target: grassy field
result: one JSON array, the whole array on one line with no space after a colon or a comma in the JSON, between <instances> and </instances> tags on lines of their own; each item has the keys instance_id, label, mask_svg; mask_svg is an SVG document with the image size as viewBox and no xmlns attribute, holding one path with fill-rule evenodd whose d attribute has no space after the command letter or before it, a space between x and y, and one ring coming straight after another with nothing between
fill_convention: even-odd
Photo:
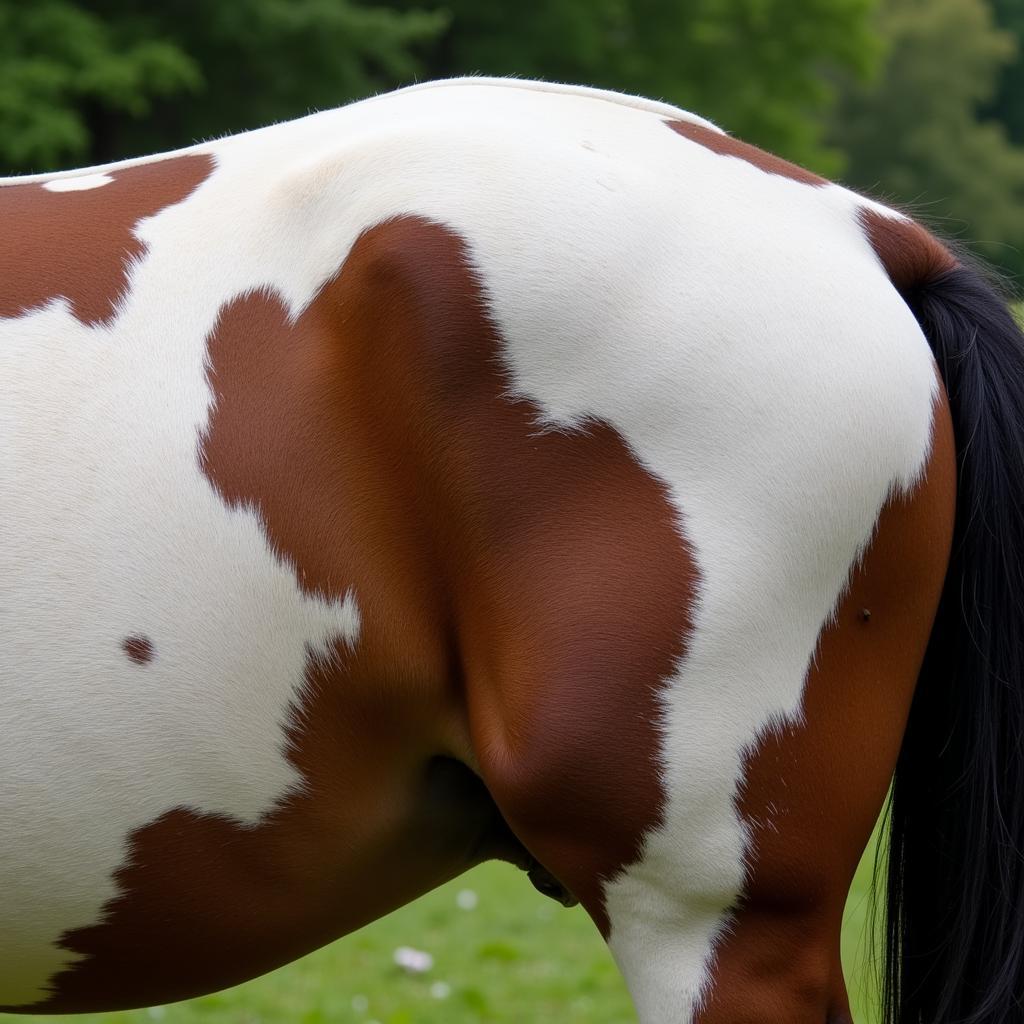
<instances>
[{"instance_id":1,"label":"grassy field","mask_svg":"<svg viewBox=\"0 0 1024 1024\"><path fill-rule=\"evenodd\" d=\"M76 1019L84 1024L284 1024L514 1024L629 1024L637 1019L608 952L587 917L578 909L566 910L536 893L522 873L502 864L484 866L361 931L272 974L226 992L175 1005L125 1013L88 1015ZM861 972L858 935L866 914L866 876L860 876L851 897L844 945L852 980ZM394 951L403 945L430 953L435 963L421 974L407 973L394 965ZM2 1017L4 1024L68 1021L66 1017ZM874 1024L875 1018L860 998L856 1024Z\"/></svg>"},{"instance_id":2,"label":"grassy field","mask_svg":"<svg viewBox=\"0 0 1024 1024\"><path fill-rule=\"evenodd\" d=\"M78 1017L82 1024L140 1024L163 1020L167 1024L469 1024L626 1024L636 1021L626 991L601 940L581 910L564 910L535 892L522 874L504 865L487 865L371 926L285 968L236 989L185 1003L128 1013ZM850 894L843 938L843 957L858 1024L876 1024L874 982L867 955L868 893L873 846L869 846ZM422 974L409 974L394 965L394 951L403 945L429 952L434 965ZM67 1018L10 1017L3 1023L57 1021ZM1023 304L1016 310L1024 323Z\"/></svg>"}]
</instances>

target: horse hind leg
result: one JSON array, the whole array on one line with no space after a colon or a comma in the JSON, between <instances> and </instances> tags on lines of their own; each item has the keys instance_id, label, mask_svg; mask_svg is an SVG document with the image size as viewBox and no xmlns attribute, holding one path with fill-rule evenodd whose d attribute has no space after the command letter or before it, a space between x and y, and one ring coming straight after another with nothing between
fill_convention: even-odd
<instances>
[{"instance_id":1,"label":"horse hind leg","mask_svg":"<svg viewBox=\"0 0 1024 1024\"><path fill-rule=\"evenodd\" d=\"M856 867L887 791L946 573L954 514L955 470L952 430L943 395L935 408L932 451L924 476L910 495L892 498L881 512L871 543L855 569L830 623L822 630L803 690L799 717L764 730L745 756L734 805L745 830L743 885L728 914L718 921L714 939L701 964L700 987L689 1013L698 1024L835 1024L852 1020L840 960L840 933L845 900ZM613 944L646 1021L690 1020L686 1014L672 1016L673 965L650 949L648 922L631 920L637 906L650 905L652 863L640 862L609 889ZM671 926L670 912L655 919L660 927ZM625 934L615 935L620 912Z\"/></svg>"},{"instance_id":2,"label":"horse hind leg","mask_svg":"<svg viewBox=\"0 0 1024 1024\"><path fill-rule=\"evenodd\" d=\"M501 339L457 239L432 224L393 221L364 243L373 257L365 291L391 307L390 323L430 326L430 344L416 347L409 362L425 374L433 408L405 437L433 436L433 424L445 424L441 464L452 506L437 522L438 544L460 568L449 599L457 635L459 694L466 707L458 755L479 774L515 837L538 863L582 903L609 940L645 1024L754 1021L819 1022L846 1011L837 941L845 891L886 789L945 572L953 504L954 453L945 410L927 482L913 498L886 509L872 547L827 630L821 634L890 482L924 454L930 357L905 379L851 365L847 407L835 392L836 417L816 431L821 379L796 359L772 365L786 407L767 419L767 394L728 429L693 438L701 458L694 462L685 441L715 388L733 406L736 365L693 383L696 409L684 415L679 381L693 378L697 362L639 367L635 417L625 396L609 401L605 362L579 366L572 394L595 390L585 418L548 431L552 409L497 371L516 339ZM883 419L909 403L913 397L898 438ZM544 392L549 366L528 379ZM876 404L866 401L892 377ZM436 369L420 351L441 355ZM655 442L655 428L676 443ZM757 429L770 435L751 448Z\"/></svg>"},{"instance_id":3,"label":"horse hind leg","mask_svg":"<svg viewBox=\"0 0 1024 1024\"><path fill-rule=\"evenodd\" d=\"M545 685L529 685L532 674L521 674L516 703L476 714L481 768L493 797L516 835L554 878L579 898L607 938L634 998L642 1024L837 1024L851 1019L840 959L840 928L848 887L887 790L946 572L952 526L955 478L951 430L943 403L937 414L932 455L925 475L910 496L892 498L883 509L869 547L855 568L833 616L821 630L796 715L767 723L737 761L717 756L715 735L691 734L693 744L706 744L704 763L719 769L682 780L690 816L679 821L670 762L660 790L640 766L662 752L640 749L639 709L623 697L609 715L609 694L579 685L600 675L617 681L621 695L630 684L635 652L602 646L612 627L561 621L557 631L576 637L569 654L553 642L541 645L550 661L531 665ZM649 623L679 596L664 592L633 606L625 592L618 607L628 622ZM734 711L724 699L714 714L727 717ZM670 716L691 713L685 700ZM655 729L645 735L656 747L661 734ZM493 719L504 716L504 735Z\"/></svg>"}]
</instances>

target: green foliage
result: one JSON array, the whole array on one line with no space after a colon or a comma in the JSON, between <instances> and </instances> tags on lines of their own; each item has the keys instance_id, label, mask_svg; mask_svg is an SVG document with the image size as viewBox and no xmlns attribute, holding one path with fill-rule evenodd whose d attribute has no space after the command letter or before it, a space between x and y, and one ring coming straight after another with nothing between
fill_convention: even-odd
<instances>
[{"instance_id":1,"label":"green foliage","mask_svg":"<svg viewBox=\"0 0 1024 1024\"><path fill-rule=\"evenodd\" d=\"M832 68L860 74L870 67L877 50L869 19L877 0L697 0L684 4L639 0L395 0L365 6L357 0L228 0L213 4L182 0L143 5L136 0L0 0L0 161L13 169L99 162L141 152L172 148L199 139L299 115L311 108L334 105L419 78L478 72L584 82L665 98L708 115L745 137L826 172L837 170L842 158L820 142L822 116L832 101L832 88L822 71Z\"/></svg>"},{"instance_id":2,"label":"green foliage","mask_svg":"<svg viewBox=\"0 0 1024 1024\"><path fill-rule=\"evenodd\" d=\"M1024 145L1024 3L1020 0L990 0L997 24L1014 38L1016 45L1016 60L1004 67L1000 76L997 91L992 103L986 108L985 113L1003 124L1010 138L1017 144Z\"/></svg>"},{"instance_id":3,"label":"green foliage","mask_svg":"<svg viewBox=\"0 0 1024 1024\"><path fill-rule=\"evenodd\" d=\"M152 7L151 32L171 41L198 62L204 74L204 100L179 113L191 137L206 137L285 119L389 89L399 82L411 80L422 70L416 51L446 27L445 15L418 11L398 12L382 6L365 7L349 0L232 0L226 3L204 4L195 0L175 0ZM124 0L115 0L110 7L121 7Z\"/></svg>"},{"instance_id":4,"label":"green foliage","mask_svg":"<svg viewBox=\"0 0 1024 1024\"><path fill-rule=\"evenodd\" d=\"M172 0L145 6L134 0L35 0L0 0L0 162L14 170L100 162L135 153L172 148L212 135L249 128L386 89L421 72L417 50L445 29L445 14L363 6L351 0L238 0L209 4L194 0Z\"/></svg>"},{"instance_id":5,"label":"green foliage","mask_svg":"<svg viewBox=\"0 0 1024 1024\"><path fill-rule=\"evenodd\" d=\"M14 166L52 165L67 157L88 153L92 135L90 120L94 111L104 109L134 117L146 116L158 98L198 88L202 76L196 63L174 45L131 30L125 25L110 25L95 14L68 0L40 0L32 5L4 0L0 3L0 146L4 160Z\"/></svg>"},{"instance_id":6,"label":"green foliage","mask_svg":"<svg viewBox=\"0 0 1024 1024\"><path fill-rule=\"evenodd\" d=\"M848 155L847 179L856 186L897 199L948 237L959 237L989 259L1011 271L1024 269L1024 150L1012 147L1001 124L977 120L977 109L992 96L1000 69L1015 53L1014 39L994 25L989 7L981 0L885 0L880 12L879 29L889 48L881 74L869 85L850 83L834 118L833 137Z\"/></svg>"},{"instance_id":7,"label":"green foliage","mask_svg":"<svg viewBox=\"0 0 1024 1024\"><path fill-rule=\"evenodd\" d=\"M877 0L693 0L687 3L667 3L660 0L520 0L516 4L471 0L443 0L451 25L430 57L430 73L439 76L470 73L507 74L586 83L660 97L713 118L734 133L826 172L835 170L842 159L820 143L821 116L832 102L832 88L821 71L838 67L860 75L871 68L878 51L870 20ZM399 0L398 6L411 9L423 0Z\"/></svg>"}]
</instances>

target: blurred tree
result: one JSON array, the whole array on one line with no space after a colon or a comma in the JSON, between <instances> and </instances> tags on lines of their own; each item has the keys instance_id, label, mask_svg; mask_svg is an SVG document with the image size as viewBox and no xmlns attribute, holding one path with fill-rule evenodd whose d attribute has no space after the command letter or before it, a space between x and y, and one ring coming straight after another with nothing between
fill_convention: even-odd
<instances>
[{"instance_id":1,"label":"blurred tree","mask_svg":"<svg viewBox=\"0 0 1024 1024\"><path fill-rule=\"evenodd\" d=\"M1017 59L1003 68L998 81L998 86L993 102L985 109L985 113L1002 122L1012 140L1018 144L1024 144L1024 0L991 0L997 24L1015 38L1017 50Z\"/></svg>"},{"instance_id":2,"label":"blurred tree","mask_svg":"<svg viewBox=\"0 0 1024 1024\"><path fill-rule=\"evenodd\" d=\"M411 80L478 71L584 82L662 97L706 114L739 134L826 172L838 170L841 157L821 143L821 119L833 96L822 69L837 67L861 73L870 66L877 49L869 21L877 0L597 0L373 0L281 0L166 0L158 4L127 0L0 0L0 163L15 169L102 161L293 116L316 106L330 106Z\"/></svg>"},{"instance_id":3,"label":"blurred tree","mask_svg":"<svg viewBox=\"0 0 1024 1024\"><path fill-rule=\"evenodd\" d=\"M885 0L879 13L879 28L889 47L881 74L871 84L848 83L834 117L831 136L848 153L847 179L857 187L883 193L913 207L916 213L946 235L959 238L1011 273L1024 271L1024 150L1012 147L1001 124L978 121L977 111L993 94L998 73L1016 52L1013 38L996 27L985 0Z\"/></svg>"},{"instance_id":4,"label":"blurred tree","mask_svg":"<svg viewBox=\"0 0 1024 1024\"><path fill-rule=\"evenodd\" d=\"M209 4L198 0L167 0L158 4L129 0L0 0L0 162L14 170L100 162L135 153L184 145L199 138L260 125L385 89L419 74L418 50L445 29L445 14L363 6L351 0L234 0Z\"/></svg>"},{"instance_id":5,"label":"blurred tree","mask_svg":"<svg viewBox=\"0 0 1024 1024\"><path fill-rule=\"evenodd\" d=\"M154 100L185 90L194 90L202 80L197 64L177 47L143 33L118 30L75 4L61 0L46 0L32 5L0 0L0 160L14 167L57 164L63 157L88 154L94 138L90 122L96 113L105 109L124 117L140 117L150 112Z\"/></svg>"},{"instance_id":6,"label":"blurred tree","mask_svg":"<svg viewBox=\"0 0 1024 1024\"><path fill-rule=\"evenodd\" d=\"M871 21L877 0L691 0L687 3L641 0L441 0L451 19L428 61L432 76L474 73L515 75L580 82L659 97L699 112L745 138L828 173L841 166L841 155L821 143L822 116L832 101L833 89L821 70L838 67L863 75L880 55ZM424 0L393 0L393 5L407 11L422 5Z\"/></svg>"}]
</instances>

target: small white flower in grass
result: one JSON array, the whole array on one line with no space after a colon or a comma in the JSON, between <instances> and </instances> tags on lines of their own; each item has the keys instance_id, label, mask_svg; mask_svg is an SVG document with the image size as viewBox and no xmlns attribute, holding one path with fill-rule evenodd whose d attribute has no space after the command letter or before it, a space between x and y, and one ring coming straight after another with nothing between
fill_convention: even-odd
<instances>
[{"instance_id":1,"label":"small white flower in grass","mask_svg":"<svg viewBox=\"0 0 1024 1024\"><path fill-rule=\"evenodd\" d=\"M473 890L469 889L461 889L456 896L456 903L459 908L466 911L472 911L477 907L479 900L477 893Z\"/></svg>"},{"instance_id":2,"label":"small white flower in grass","mask_svg":"<svg viewBox=\"0 0 1024 1024\"><path fill-rule=\"evenodd\" d=\"M393 955L394 961L398 966L411 973L423 973L430 970L433 966L433 958L429 953L415 949L411 947L402 946L397 948Z\"/></svg>"},{"instance_id":3,"label":"small white flower in grass","mask_svg":"<svg viewBox=\"0 0 1024 1024\"><path fill-rule=\"evenodd\" d=\"M351 1007L354 1012L361 1014L366 1012L369 1007L369 1000L365 995L357 994L351 998Z\"/></svg>"},{"instance_id":4,"label":"small white flower in grass","mask_svg":"<svg viewBox=\"0 0 1024 1024\"><path fill-rule=\"evenodd\" d=\"M451 986L447 983L443 981L435 981L430 988L430 994L434 999L441 1000L448 998L451 993Z\"/></svg>"}]
</instances>

